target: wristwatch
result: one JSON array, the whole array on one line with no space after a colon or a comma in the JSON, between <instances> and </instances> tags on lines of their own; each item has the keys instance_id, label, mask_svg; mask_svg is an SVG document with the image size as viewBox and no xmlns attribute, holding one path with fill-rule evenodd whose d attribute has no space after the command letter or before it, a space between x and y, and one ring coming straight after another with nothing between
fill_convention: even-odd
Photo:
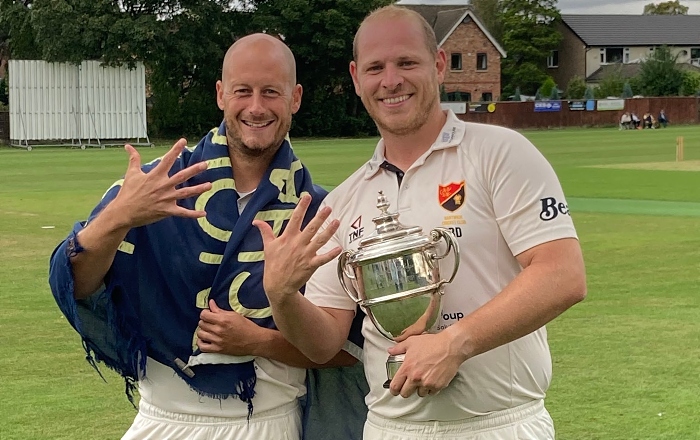
<instances>
[{"instance_id":1,"label":"wristwatch","mask_svg":"<svg viewBox=\"0 0 700 440\"><path fill-rule=\"evenodd\" d=\"M74 230L68 237L67 242L66 252L69 258L75 257L82 252L86 250L81 245L78 240L77 234Z\"/></svg>"}]
</instances>

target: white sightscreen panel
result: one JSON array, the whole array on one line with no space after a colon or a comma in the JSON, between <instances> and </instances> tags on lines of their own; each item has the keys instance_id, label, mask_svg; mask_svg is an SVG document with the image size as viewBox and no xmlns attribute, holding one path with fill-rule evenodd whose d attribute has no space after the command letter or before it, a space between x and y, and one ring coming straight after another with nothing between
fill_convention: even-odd
<instances>
[{"instance_id":1,"label":"white sightscreen panel","mask_svg":"<svg viewBox=\"0 0 700 440\"><path fill-rule=\"evenodd\" d=\"M77 135L79 122L78 95L78 70L76 66L63 63L50 63L34 60L9 60L8 67L9 77L10 121L10 137L14 140L38 140L73 139Z\"/></svg>"},{"instance_id":2,"label":"white sightscreen panel","mask_svg":"<svg viewBox=\"0 0 700 440\"><path fill-rule=\"evenodd\" d=\"M83 139L118 139L146 137L145 90L145 69L142 63L138 63L133 71L125 67L101 67L98 61L86 61L81 64L79 76L80 85L81 123L81 129L80 134Z\"/></svg>"}]
</instances>

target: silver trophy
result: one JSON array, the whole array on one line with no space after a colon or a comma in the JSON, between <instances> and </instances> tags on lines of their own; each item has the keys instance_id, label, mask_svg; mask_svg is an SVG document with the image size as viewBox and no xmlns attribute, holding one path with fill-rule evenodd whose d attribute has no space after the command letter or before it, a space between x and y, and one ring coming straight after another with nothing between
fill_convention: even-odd
<instances>
[{"instance_id":1,"label":"silver trophy","mask_svg":"<svg viewBox=\"0 0 700 440\"><path fill-rule=\"evenodd\" d=\"M341 253L338 262L338 277L344 290L366 313L382 335L392 341L398 336L420 334L432 328L439 314L443 286L453 281L459 266L459 247L452 233L444 228L434 228L427 237L423 235L420 226L406 227L398 221L399 213L388 213L389 202L380 190L377 205L382 214L372 219L377 228L372 234L361 241L357 251L347 250ZM383 386L387 388L404 359L404 355L388 356L386 367L388 379ZM440 278L439 261L452 253L455 260L449 281ZM437 245L442 238L448 247L443 255L438 254ZM346 278L351 281L352 290L346 282Z\"/></svg>"}]
</instances>

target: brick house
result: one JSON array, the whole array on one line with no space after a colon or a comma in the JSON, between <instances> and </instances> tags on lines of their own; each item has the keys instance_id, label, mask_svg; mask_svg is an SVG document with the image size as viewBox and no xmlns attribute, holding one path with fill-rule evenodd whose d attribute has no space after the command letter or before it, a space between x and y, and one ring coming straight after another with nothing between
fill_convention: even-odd
<instances>
[{"instance_id":1,"label":"brick house","mask_svg":"<svg viewBox=\"0 0 700 440\"><path fill-rule=\"evenodd\" d=\"M575 76L582 77L588 84L596 84L609 72L618 72L624 76L632 76L639 71L639 62L652 54L656 47L664 45L669 47L674 54L678 56L677 62L683 64L682 68L691 70L700 65L700 15L569 15L563 14L557 26L563 38L557 50L553 51L548 60L548 72L554 79L560 89L566 89L570 80Z\"/></svg>"},{"instance_id":2,"label":"brick house","mask_svg":"<svg viewBox=\"0 0 700 440\"><path fill-rule=\"evenodd\" d=\"M491 35L470 8L457 5L434 5L416 4L406 1L399 1L398 5L414 10L423 16L434 29L439 47L445 50L447 57L447 70L444 83L444 88L449 101L489 101L498 100L501 94L501 59L506 57L506 52Z\"/></svg>"}]
</instances>

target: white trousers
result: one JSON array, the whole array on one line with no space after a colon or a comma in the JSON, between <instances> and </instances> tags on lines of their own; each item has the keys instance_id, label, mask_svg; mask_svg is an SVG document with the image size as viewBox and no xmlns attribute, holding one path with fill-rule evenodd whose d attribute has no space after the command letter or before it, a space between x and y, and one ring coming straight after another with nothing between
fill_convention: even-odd
<instances>
[{"instance_id":1,"label":"white trousers","mask_svg":"<svg viewBox=\"0 0 700 440\"><path fill-rule=\"evenodd\" d=\"M370 412L364 427L363 440L494 440L554 440L555 436L552 419L540 400L507 410L475 418L451 422L412 422L395 419L385 419Z\"/></svg>"},{"instance_id":2,"label":"white trousers","mask_svg":"<svg viewBox=\"0 0 700 440\"><path fill-rule=\"evenodd\" d=\"M144 402L139 402L139 411L132 425L121 440L257 440L265 439L276 440L301 440L301 411L297 402L290 403L275 409L255 414L249 419L239 418L212 417L168 412Z\"/></svg>"}]
</instances>

